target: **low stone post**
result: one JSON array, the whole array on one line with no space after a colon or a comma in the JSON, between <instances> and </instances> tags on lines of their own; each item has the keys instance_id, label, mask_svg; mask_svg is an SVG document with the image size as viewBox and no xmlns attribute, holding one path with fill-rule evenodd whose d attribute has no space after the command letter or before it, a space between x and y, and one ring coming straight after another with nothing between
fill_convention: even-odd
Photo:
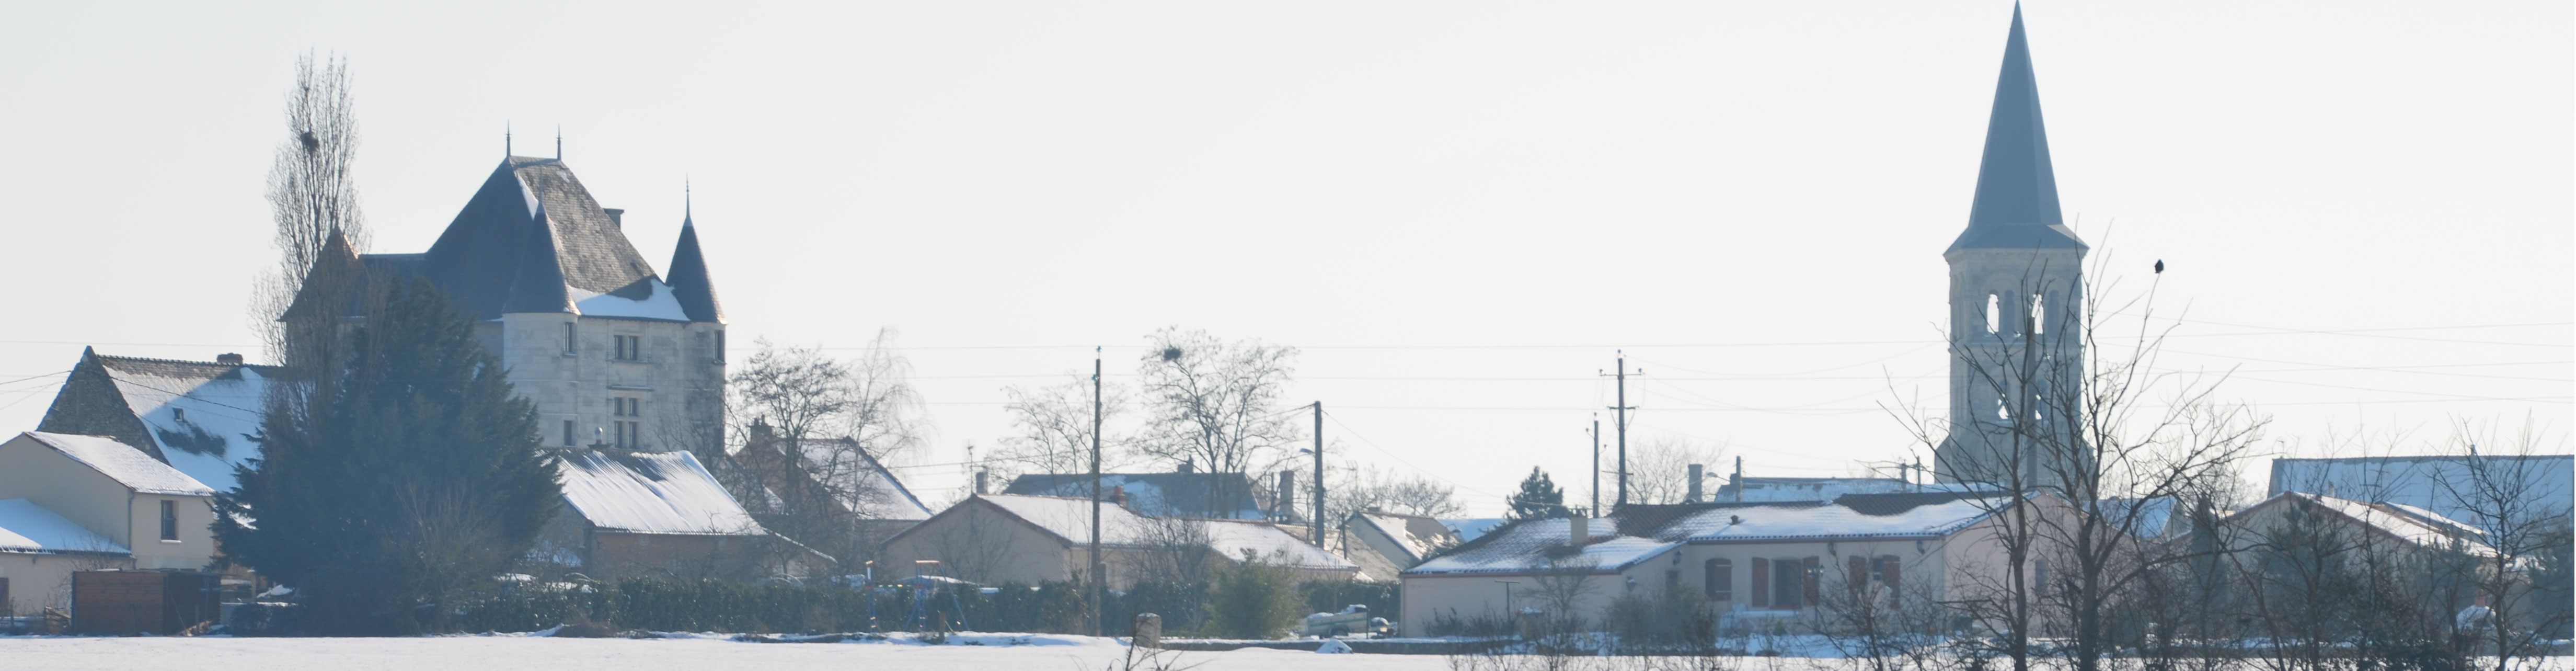
<instances>
[{"instance_id":1,"label":"low stone post","mask_svg":"<svg viewBox=\"0 0 2576 671\"><path fill-rule=\"evenodd\" d=\"M1160 648L1161 617L1154 613L1141 613L1135 616L1131 646L1142 648Z\"/></svg>"}]
</instances>

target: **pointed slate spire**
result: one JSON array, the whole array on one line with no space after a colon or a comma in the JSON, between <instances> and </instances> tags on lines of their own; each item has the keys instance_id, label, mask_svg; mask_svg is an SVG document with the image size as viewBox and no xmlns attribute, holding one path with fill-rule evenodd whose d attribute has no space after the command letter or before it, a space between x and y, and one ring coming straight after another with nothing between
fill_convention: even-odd
<instances>
[{"instance_id":1,"label":"pointed slate spire","mask_svg":"<svg viewBox=\"0 0 2576 671\"><path fill-rule=\"evenodd\" d=\"M1973 248L2004 249L2066 248L2085 249L2085 245L2064 225L2021 10L2016 4L1997 86L1968 227L1952 246L1952 250Z\"/></svg>"},{"instance_id":2,"label":"pointed slate spire","mask_svg":"<svg viewBox=\"0 0 2576 671\"><path fill-rule=\"evenodd\" d=\"M684 220L666 281L691 322L723 322L720 305L716 297L694 228L692 207L684 205Z\"/></svg>"}]
</instances>

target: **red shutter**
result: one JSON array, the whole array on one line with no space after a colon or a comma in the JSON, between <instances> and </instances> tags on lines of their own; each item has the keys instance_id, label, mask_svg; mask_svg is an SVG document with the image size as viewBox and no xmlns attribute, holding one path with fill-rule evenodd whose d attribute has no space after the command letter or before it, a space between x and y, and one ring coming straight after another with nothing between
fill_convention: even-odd
<instances>
[{"instance_id":1,"label":"red shutter","mask_svg":"<svg viewBox=\"0 0 2576 671\"><path fill-rule=\"evenodd\" d=\"M1751 579L1748 588L1753 606L1762 607L1769 605L1770 580L1769 572L1771 561L1757 558L1750 560L1750 573Z\"/></svg>"},{"instance_id":2,"label":"red shutter","mask_svg":"<svg viewBox=\"0 0 2576 671\"><path fill-rule=\"evenodd\" d=\"M1870 577L1868 558L1861 556L1850 556L1847 562L1847 581L1852 592L1855 597L1865 596Z\"/></svg>"}]
</instances>

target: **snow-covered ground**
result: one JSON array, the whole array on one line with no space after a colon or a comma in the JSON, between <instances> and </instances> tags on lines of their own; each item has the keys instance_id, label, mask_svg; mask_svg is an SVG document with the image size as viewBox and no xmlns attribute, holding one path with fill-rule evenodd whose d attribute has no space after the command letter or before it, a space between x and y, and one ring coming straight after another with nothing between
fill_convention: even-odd
<instances>
[{"instance_id":1,"label":"snow-covered ground","mask_svg":"<svg viewBox=\"0 0 2576 671\"><path fill-rule=\"evenodd\" d=\"M713 635L657 639L584 639L513 635L400 638L182 638L0 637L0 658L11 668L63 670L160 668L202 671L305 669L368 669L388 671L474 671L612 669L619 671L700 670L722 668L783 669L867 669L871 671L1116 671L1128 649L1114 640L1058 635L959 635L942 646L880 642L810 643L755 643ZM1313 652L1245 648L1235 651L1166 653L1169 668L1187 667L1209 671L1453 671L1448 658L1437 655L1338 654L1325 657ZM1854 660L1817 658L1735 658L1733 667L1742 671L1854 671ZM2576 670L2570 657L2555 657L2534 671ZM1642 669L1644 665L1609 663L1574 667L1610 671ZM1474 668L1522 668L1521 665L1472 665Z\"/></svg>"},{"instance_id":2,"label":"snow-covered ground","mask_svg":"<svg viewBox=\"0 0 2576 671\"><path fill-rule=\"evenodd\" d=\"M957 636L944 646L887 643L779 644L740 642L714 636L670 639L582 639L523 636L463 636L411 638L172 638L0 637L0 657L11 668L62 670L159 668L198 671L274 671L280 669L372 669L386 671L470 671L612 669L619 671L700 671L723 668L770 669L868 669L872 671L942 671L972 669L1016 671L1095 671L1116 668L1126 646L1103 639L1067 636ZM1314 669L1320 655L1310 652L1250 649L1233 651L1165 653L1206 671ZM1332 655L1330 668L1357 671L1449 671L1443 657L1434 655Z\"/></svg>"}]
</instances>

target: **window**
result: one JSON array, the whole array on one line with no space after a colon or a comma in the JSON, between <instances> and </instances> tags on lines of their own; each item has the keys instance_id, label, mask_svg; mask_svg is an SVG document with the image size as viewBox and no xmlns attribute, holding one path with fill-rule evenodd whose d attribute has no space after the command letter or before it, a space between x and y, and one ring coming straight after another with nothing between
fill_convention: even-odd
<instances>
[{"instance_id":1,"label":"window","mask_svg":"<svg viewBox=\"0 0 2576 671\"><path fill-rule=\"evenodd\" d=\"M1816 599L1813 575L1819 570L1819 561L1815 558L1800 559L1792 558L1772 559L1771 607L1775 609L1796 609Z\"/></svg>"},{"instance_id":2,"label":"window","mask_svg":"<svg viewBox=\"0 0 2576 671\"><path fill-rule=\"evenodd\" d=\"M1846 582L1854 597L1861 597L1866 596L1868 587L1871 581L1870 560L1866 557L1854 555L1847 558Z\"/></svg>"},{"instance_id":3,"label":"window","mask_svg":"<svg viewBox=\"0 0 2576 671\"><path fill-rule=\"evenodd\" d=\"M1710 600L1729 601L1733 600L1732 561L1727 559L1711 559L1704 562L1704 588Z\"/></svg>"},{"instance_id":4,"label":"window","mask_svg":"<svg viewBox=\"0 0 2576 671\"><path fill-rule=\"evenodd\" d=\"M2029 318L2031 325L2031 332L2035 334L2045 333L2046 311L2043 294L2032 294L2030 298L2030 307Z\"/></svg>"},{"instance_id":5,"label":"window","mask_svg":"<svg viewBox=\"0 0 2576 671\"><path fill-rule=\"evenodd\" d=\"M1990 334L2000 334L2000 295L1990 294L1984 311L1984 315L1986 332Z\"/></svg>"},{"instance_id":6,"label":"window","mask_svg":"<svg viewBox=\"0 0 2576 671\"><path fill-rule=\"evenodd\" d=\"M641 337L633 335L613 335L614 352L613 359L623 361L641 361Z\"/></svg>"},{"instance_id":7,"label":"window","mask_svg":"<svg viewBox=\"0 0 2576 671\"><path fill-rule=\"evenodd\" d=\"M2049 583L2050 579L2049 564L2046 560L2035 560L2033 564L2032 577L2032 593L2042 597L2050 596L2051 591Z\"/></svg>"},{"instance_id":8,"label":"window","mask_svg":"<svg viewBox=\"0 0 2576 671\"><path fill-rule=\"evenodd\" d=\"M726 360L726 353L725 332L717 329L714 333L714 358L720 364Z\"/></svg>"},{"instance_id":9,"label":"window","mask_svg":"<svg viewBox=\"0 0 2576 671\"><path fill-rule=\"evenodd\" d=\"M634 449L640 447L641 421L633 419L620 419L612 422L615 432L615 447ZM640 418L640 399L633 397L611 397L612 415L621 418Z\"/></svg>"},{"instance_id":10,"label":"window","mask_svg":"<svg viewBox=\"0 0 2576 671\"><path fill-rule=\"evenodd\" d=\"M1886 587L1892 605L1899 594L1901 585L1901 566L1899 557L1892 555L1883 555L1875 559L1876 576Z\"/></svg>"},{"instance_id":11,"label":"window","mask_svg":"<svg viewBox=\"0 0 2576 671\"><path fill-rule=\"evenodd\" d=\"M577 341L576 324L568 322L563 325L563 352L567 355L576 354L578 350Z\"/></svg>"},{"instance_id":12,"label":"window","mask_svg":"<svg viewBox=\"0 0 2576 671\"><path fill-rule=\"evenodd\" d=\"M567 419L563 421L562 430L562 445L569 447L575 445L575 436L576 424L575 420Z\"/></svg>"},{"instance_id":13,"label":"window","mask_svg":"<svg viewBox=\"0 0 2576 671\"><path fill-rule=\"evenodd\" d=\"M179 541L176 500L160 500L160 539L166 541Z\"/></svg>"}]
</instances>

